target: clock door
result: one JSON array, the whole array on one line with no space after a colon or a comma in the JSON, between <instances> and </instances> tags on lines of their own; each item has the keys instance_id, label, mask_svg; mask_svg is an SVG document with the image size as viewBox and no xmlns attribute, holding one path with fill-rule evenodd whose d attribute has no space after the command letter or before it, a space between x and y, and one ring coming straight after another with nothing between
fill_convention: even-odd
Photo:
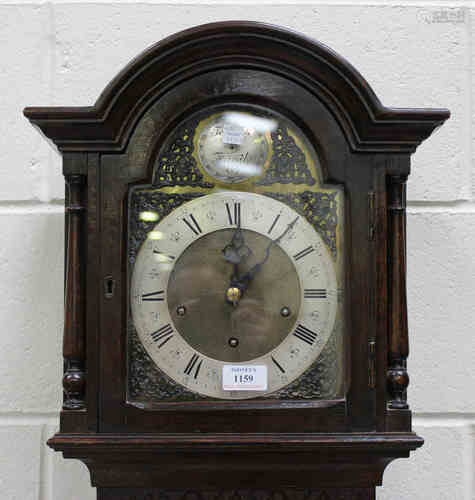
<instances>
[{"instance_id":1,"label":"clock door","mask_svg":"<svg viewBox=\"0 0 475 500\"><path fill-rule=\"evenodd\" d=\"M104 226L103 253L104 274L114 275L111 265L120 266L121 280L114 298L107 300L103 313L103 331L121 331L120 345L106 339L105 357L115 356L114 368L120 375L104 393L103 407L105 428L133 428L136 422L152 430L176 431L210 430L263 432L270 428L290 431L298 423L302 431L345 430L350 384L351 323L348 319L348 296L358 281L350 279L352 254L348 236L353 215L345 187L348 157L342 135L327 124L334 119L306 90L284 79L254 70L221 71L196 78L173 91L164 103L151 108L138 125L125 155L102 156L104 202L121 224L117 227ZM210 91L210 81L230 84L246 81L249 95L203 101L200 91ZM283 93L296 96L284 106L255 93L258 80L270 91L278 85ZM177 113L176 103L189 96L190 111ZM354 399L368 396L367 383ZM227 418L230 410L240 416L234 420ZM284 403L292 412L276 411ZM123 305L120 313L114 304L116 300ZM118 245L107 244L124 236ZM117 177L117 168L125 174Z\"/></svg>"},{"instance_id":2,"label":"clock door","mask_svg":"<svg viewBox=\"0 0 475 500\"><path fill-rule=\"evenodd\" d=\"M130 316L128 328L128 403L152 409L158 404L205 400L316 400L341 398L344 393L344 269L344 199L341 187L323 185L318 157L303 133L291 122L274 113L253 110L250 106L227 107L222 112L207 109L179 124L166 140L155 161L152 184L136 186L129 191L128 234Z\"/></svg>"}]
</instances>

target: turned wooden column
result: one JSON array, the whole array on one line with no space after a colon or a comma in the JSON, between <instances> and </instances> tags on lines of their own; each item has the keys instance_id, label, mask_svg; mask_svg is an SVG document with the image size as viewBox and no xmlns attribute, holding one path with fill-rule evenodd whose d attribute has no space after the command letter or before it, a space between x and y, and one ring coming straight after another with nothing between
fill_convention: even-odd
<instances>
[{"instance_id":1,"label":"turned wooden column","mask_svg":"<svg viewBox=\"0 0 475 500\"><path fill-rule=\"evenodd\" d=\"M388 195L389 266L388 272L389 278L389 351L388 370L389 408L404 409L408 408L406 392L409 382L406 363L409 352L407 312L406 277L406 176L389 176Z\"/></svg>"},{"instance_id":2,"label":"turned wooden column","mask_svg":"<svg viewBox=\"0 0 475 500\"><path fill-rule=\"evenodd\" d=\"M66 250L65 295L65 319L63 343L63 352L65 371L63 378L63 386L64 394L63 409L76 410L85 408L86 375L85 370L85 289L84 268L85 256L83 255L81 234L83 230L85 216L84 191L86 183L86 175L67 175L66 180Z\"/></svg>"}]
</instances>

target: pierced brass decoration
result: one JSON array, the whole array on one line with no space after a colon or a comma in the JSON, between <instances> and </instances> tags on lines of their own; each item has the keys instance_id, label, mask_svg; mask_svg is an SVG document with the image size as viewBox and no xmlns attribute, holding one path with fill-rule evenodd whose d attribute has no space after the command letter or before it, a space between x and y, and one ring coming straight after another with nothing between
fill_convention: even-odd
<instances>
[{"instance_id":1,"label":"pierced brass decoration","mask_svg":"<svg viewBox=\"0 0 475 500\"><path fill-rule=\"evenodd\" d=\"M152 185L156 187L173 186L198 186L204 188L212 188L213 184L205 181L203 175L199 169L195 157L193 156L194 148L194 133L199 120L195 118L180 126L173 135L173 140L169 142L165 150L157 157L154 169Z\"/></svg>"},{"instance_id":2,"label":"pierced brass decoration","mask_svg":"<svg viewBox=\"0 0 475 500\"><path fill-rule=\"evenodd\" d=\"M256 185L271 185L276 183L289 184L303 184L313 186L316 182L309 168L304 152L297 144L294 138L285 127L279 126L276 131L272 132L273 156L271 163L265 174L264 178L256 181Z\"/></svg>"},{"instance_id":3,"label":"pierced brass decoration","mask_svg":"<svg viewBox=\"0 0 475 500\"><path fill-rule=\"evenodd\" d=\"M145 188L134 190L131 195L129 211L129 240L128 251L129 263L133 264L141 244L147 239L147 235L156 224L156 221L161 219L185 202L203 195L205 193L192 193L170 194L161 192L155 189L149 189ZM145 213L147 217L140 216Z\"/></svg>"},{"instance_id":4,"label":"pierced brass decoration","mask_svg":"<svg viewBox=\"0 0 475 500\"><path fill-rule=\"evenodd\" d=\"M337 255L337 242L338 210L337 192L320 192L304 191L296 193L278 193L270 192L265 194L271 197L284 202L299 212L305 215L306 219L311 223L327 245L335 259Z\"/></svg>"}]
</instances>

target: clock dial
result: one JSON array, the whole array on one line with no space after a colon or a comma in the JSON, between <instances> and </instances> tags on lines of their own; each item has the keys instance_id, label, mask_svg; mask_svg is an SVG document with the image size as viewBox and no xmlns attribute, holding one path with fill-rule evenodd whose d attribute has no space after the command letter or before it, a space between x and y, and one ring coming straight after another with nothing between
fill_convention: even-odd
<instances>
[{"instance_id":1,"label":"clock dial","mask_svg":"<svg viewBox=\"0 0 475 500\"><path fill-rule=\"evenodd\" d=\"M277 128L276 120L260 117L250 113L234 111L215 114L205 121L198 132L197 150L200 162L204 170L216 180L230 184L243 182L252 177L260 176L269 162L272 154L271 139L270 133Z\"/></svg>"},{"instance_id":2,"label":"clock dial","mask_svg":"<svg viewBox=\"0 0 475 500\"><path fill-rule=\"evenodd\" d=\"M141 342L156 365L172 379L193 391L216 398L239 399L254 397L276 391L296 379L317 359L333 330L337 308L337 280L331 257L322 239L305 218L283 203L267 196L241 192L216 192L183 204L155 226L138 252L131 284L131 303L132 317ZM228 390L222 374L231 367L258 368L266 383L263 390Z\"/></svg>"}]
</instances>

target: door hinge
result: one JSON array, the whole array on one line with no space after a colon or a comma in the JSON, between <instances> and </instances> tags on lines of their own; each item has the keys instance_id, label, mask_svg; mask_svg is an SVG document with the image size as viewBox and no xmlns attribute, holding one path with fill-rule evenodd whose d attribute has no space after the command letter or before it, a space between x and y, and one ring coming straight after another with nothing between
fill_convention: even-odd
<instances>
[{"instance_id":1,"label":"door hinge","mask_svg":"<svg viewBox=\"0 0 475 500\"><path fill-rule=\"evenodd\" d=\"M371 241L374 241L376 223L376 219L375 196L375 192L371 190L368 194L368 219L369 223L368 230L368 239Z\"/></svg>"},{"instance_id":2,"label":"door hinge","mask_svg":"<svg viewBox=\"0 0 475 500\"><path fill-rule=\"evenodd\" d=\"M376 386L376 341L369 341L368 359L369 363L368 365L369 373L368 372L369 377L368 381L369 385L369 388L374 389Z\"/></svg>"}]
</instances>

